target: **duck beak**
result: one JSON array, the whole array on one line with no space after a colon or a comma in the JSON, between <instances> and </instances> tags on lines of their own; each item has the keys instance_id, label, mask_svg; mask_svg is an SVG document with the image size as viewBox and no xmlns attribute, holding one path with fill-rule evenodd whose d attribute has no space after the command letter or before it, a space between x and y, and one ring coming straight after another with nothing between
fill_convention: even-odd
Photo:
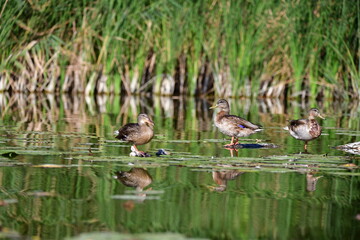
<instances>
[{"instance_id":1,"label":"duck beak","mask_svg":"<svg viewBox=\"0 0 360 240\"><path fill-rule=\"evenodd\" d=\"M208 109L213 109L218 107L218 105L213 105L215 106L212 106Z\"/></svg>"},{"instance_id":2,"label":"duck beak","mask_svg":"<svg viewBox=\"0 0 360 240\"><path fill-rule=\"evenodd\" d=\"M149 119L148 122L150 125L154 126L154 122L153 121Z\"/></svg>"},{"instance_id":3,"label":"duck beak","mask_svg":"<svg viewBox=\"0 0 360 240\"><path fill-rule=\"evenodd\" d=\"M320 118L325 120L326 118L320 114L317 116L320 117Z\"/></svg>"}]
</instances>

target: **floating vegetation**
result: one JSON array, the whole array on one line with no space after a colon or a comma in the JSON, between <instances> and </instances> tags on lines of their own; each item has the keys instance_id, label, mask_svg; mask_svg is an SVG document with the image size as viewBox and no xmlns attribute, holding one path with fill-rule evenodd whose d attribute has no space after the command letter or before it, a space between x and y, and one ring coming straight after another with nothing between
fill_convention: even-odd
<instances>
[{"instance_id":1,"label":"floating vegetation","mask_svg":"<svg viewBox=\"0 0 360 240\"><path fill-rule=\"evenodd\" d=\"M354 159L352 158L344 156L329 156L309 154L279 155L269 156L256 158L242 157L209 157L193 155L179 155L176 153L171 154L173 155L158 157L136 158L136 165L144 167L174 166L188 167L196 171L230 170L239 170L249 172L300 172L315 171L331 173L332 172L343 172L348 170L345 164ZM115 162L119 165L126 166L130 163L134 163L134 159L130 159L125 156L102 157L92 156L81 156L80 158L76 156L74 160L90 161L94 163L99 162Z\"/></svg>"},{"instance_id":2,"label":"floating vegetation","mask_svg":"<svg viewBox=\"0 0 360 240\"><path fill-rule=\"evenodd\" d=\"M174 233L153 233L131 234L124 234L112 232L94 232L90 233L84 233L76 237L68 238L65 239L68 240L86 240L90 239L99 240L103 239L110 240L135 240L133 239L142 240L183 240L190 239L180 234ZM195 238L190 238L193 239L197 239Z\"/></svg>"},{"instance_id":3,"label":"floating vegetation","mask_svg":"<svg viewBox=\"0 0 360 240\"><path fill-rule=\"evenodd\" d=\"M56 195L56 193L52 192L36 191L32 192L29 192L25 193L29 196L42 197L55 197Z\"/></svg>"},{"instance_id":4,"label":"floating vegetation","mask_svg":"<svg viewBox=\"0 0 360 240\"><path fill-rule=\"evenodd\" d=\"M18 200L16 199L2 199L4 200L0 200L0 207L2 206L6 206L10 204L18 203Z\"/></svg>"},{"instance_id":5,"label":"floating vegetation","mask_svg":"<svg viewBox=\"0 0 360 240\"><path fill-rule=\"evenodd\" d=\"M144 201L145 199L148 200L159 200L161 199L160 196L149 196L145 195L147 194L146 192L142 192L142 194L137 193L134 195L127 194L121 195L115 195L111 196L112 199L129 200L137 200Z\"/></svg>"},{"instance_id":6,"label":"floating vegetation","mask_svg":"<svg viewBox=\"0 0 360 240\"><path fill-rule=\"evenodd\" d=\"M79 164L61 164L63 165L59 164L39 164L37 165L31 165L31 167L42 168L62 168L79 167L97 167L95 166L87 164L89 165L82 164L81 165Z\"/></svg>"}]
</instances>

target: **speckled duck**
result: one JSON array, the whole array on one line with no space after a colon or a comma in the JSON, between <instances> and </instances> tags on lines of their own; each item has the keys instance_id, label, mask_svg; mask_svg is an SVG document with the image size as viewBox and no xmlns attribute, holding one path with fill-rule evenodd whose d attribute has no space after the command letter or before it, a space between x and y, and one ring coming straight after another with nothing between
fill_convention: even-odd
<instances>
[{"instance_id":1,"label":"speckled duck","mask_svg":"<svg viewBox=\"0 0 360 240\"><path fill-rule=\"evenodd\" d=\"M307 150L307 146L308 142L317 138L321 135L322 129L318 122L317 122L315 118L318 117L325 119L320 113L318 109L317 108L313 108L309 110L309 115L308 119L291 120L289 121L289 125L284 128L285 130L289 131L290 135L295 138L299 140L305 141L304 149Z\"/></svg>"},{"instance_id":2,"label":"speckled duck","mask_svg":"<svg viewBox=\"0 0 360 240\"><path fill-rule=\"evenodd\" d=\"M147 155L143 152L138 150L136 146L138 145L142 145L147 143L150 142L154 135L154 131L153 130L154 126L154 122L151 120L147 114L141 113L143 114L139 114L137 119L137 123L130 123L125 125L119 129L116 138L125 141L129 142L133 144L133 148L142 156L146 156Z\"/></svg>"},{"instance_id":3,"label":"speckled duck","mask_svg":"<svg viewBox=\"0 0 360 240\"><path fill-rule=\"evenodd\" d=\"M209 109L219 108L220 110L216 115L214 119L215 126L224 134L228 136L232 137L231 142L223 147L230 147L234 148L237 143L238 145L238 137L246 137L250 135L263 130L260 126L254 124L240 117L234 115L230 115L230 108L228 103L225 99L221 99L213 106Z\"/></svg>"}]
</instances>

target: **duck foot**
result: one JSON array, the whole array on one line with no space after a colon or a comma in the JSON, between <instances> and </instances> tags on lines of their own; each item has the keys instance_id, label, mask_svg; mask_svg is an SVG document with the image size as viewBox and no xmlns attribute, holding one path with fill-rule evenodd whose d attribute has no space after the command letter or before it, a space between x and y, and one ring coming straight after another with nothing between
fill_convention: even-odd
<instances>
[{"instance_id":1,"label":"duck foot","mask_svg":"<svg viewBox=\"0 0 360 240\"><path fill-rule=\"evenodd\" d=\"M231 142L231 143L223 146L228 149L230 148L231 149L235 149L235 147L238 143L239 145L238 140L238 139L234 137L232 137ZM235 139L235 143L234 141Z\"/></svg>"},{"instance_id":2,"label":"duck foot","mask_svg":"<svg viewBox=\"0 0 360 240\"><path fill-rule=\"evenodd\" d=\"M237 144L231 143L233 144L228 144L223 146L224 148L229 149L235 149L236 145Z\"/></svg>"},{"instance_id":3,"label":"duck foot","mask_svg":"<svg viewBox=\"0 0 360 240\"><path fill-rule=\"evenodd\" d=\"M131 150L130 156L145 157L151 157L151 155L142 151L139 151L136 147L132 146L131 149Z\"/></svg>"},{"instance_id":4,"label":"duck foot","mask_svg":"<svg viewBox=\"0 0 360 240\"><path fill-rule=\"evenodd\" d=\"M145 152L141 151L134 151L130 153L130 156L141 157L151 157L151 155Z\"/></svg>"},{"instance_id":5,"label":"duck foot","mask_svg":"<svg viewBox=\"0 0 360 240\"><path fill-rule=\"evenodd\" d=\"M234 147L229 148L225 147L224 148L224 149L229 150L233 152L234 150L237 154L238 150L238 149Z\"/></svg>"},{"instance_id":6,"label":"duck foot","mask_svg":"<svg viewBox=\"0 0 360 240\"><path fill-rule=\"evenodd\" d=\"M221 192L225 191L227 187L226 185L221 185L219 186L208 186L208 188L210 191L214 191Z\"/></svg>"}]
</instances>

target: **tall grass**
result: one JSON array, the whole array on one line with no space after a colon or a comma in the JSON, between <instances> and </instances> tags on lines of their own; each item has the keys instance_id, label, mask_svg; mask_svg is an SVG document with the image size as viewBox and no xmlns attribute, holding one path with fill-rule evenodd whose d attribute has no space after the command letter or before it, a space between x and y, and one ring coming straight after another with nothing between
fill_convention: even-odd
<instances>
[{"instance_id":1,"label":"tall grass","mask_svg":"<svg viewBox=\"0 0 360 240\"><path fill-rule=\"evenodd\" d=\"M0 26L0 91L12 91L83 92L87 94L106 93L119 93L130 94L146 92L167 95L175 94L233 96L291 97L326 97L347 98L360 96L359 7L359 1L316 1L231 1L227 0L209 1L166 0L113 1L97 0L69 1L44 0L40 1L5 1L1 9Z\"/></svg>"}]
</instances>

